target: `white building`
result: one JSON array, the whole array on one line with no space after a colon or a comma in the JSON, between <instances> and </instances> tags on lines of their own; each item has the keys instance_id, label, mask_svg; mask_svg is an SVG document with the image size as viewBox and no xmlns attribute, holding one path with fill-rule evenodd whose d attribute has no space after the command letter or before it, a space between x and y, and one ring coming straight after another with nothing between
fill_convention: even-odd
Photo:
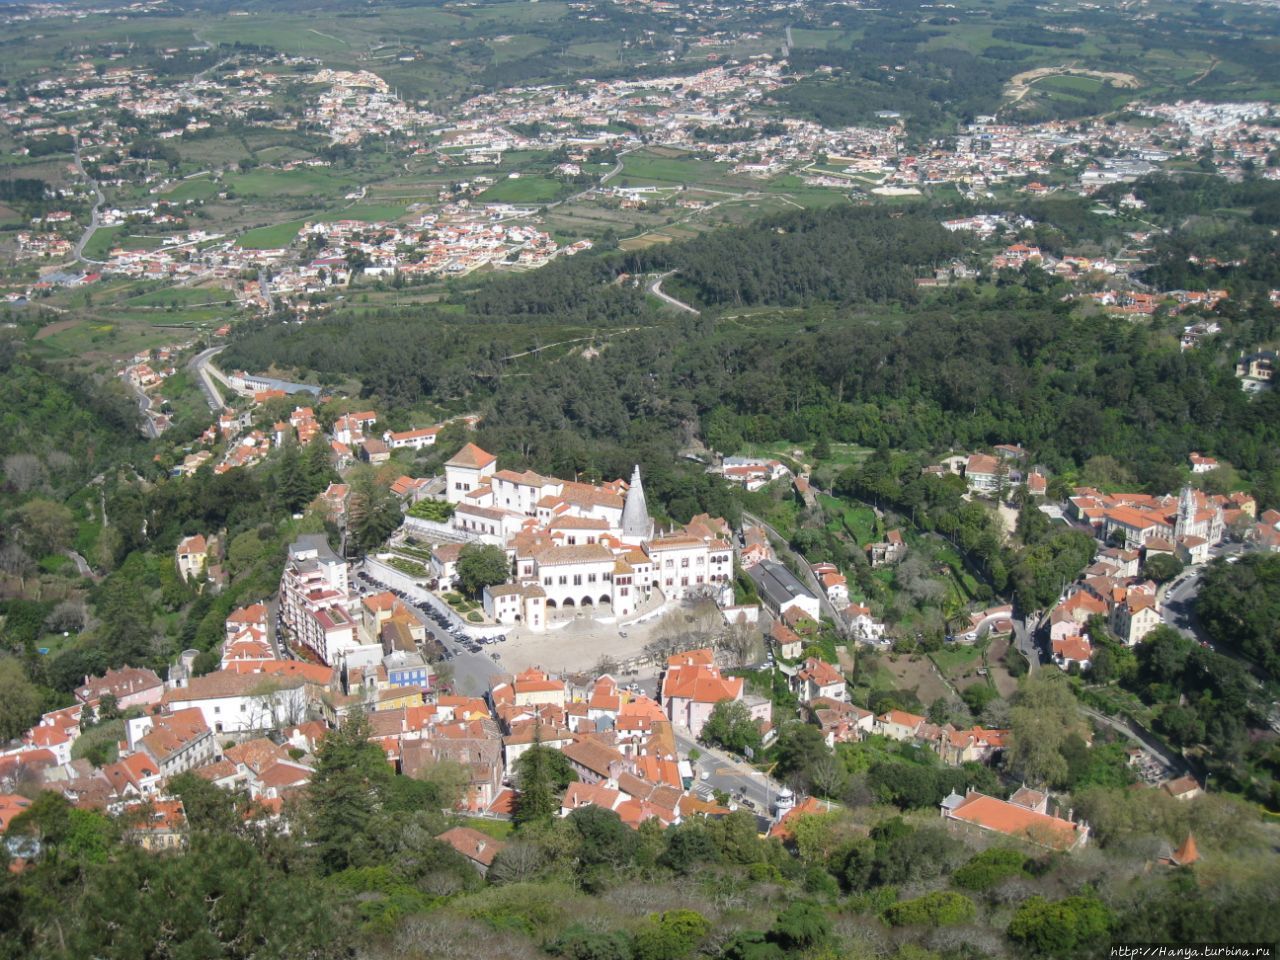
<instances>
[{"instance_id":1,"label":"white building","mask_svg":"<svg viewBox=\"0 0 1280 960\"><path fill-rule=\"evenodd\" d=\"M185 687L168 691L163 700L174 712L191 708L199 710L206 724L215 734L255 732L298 724L306 718L307 706L304 677L289 676L220 671L192 678Z\"/></svg>"},{"instance_id":2,"label":"white building","mask_svg":"<svg viewBox=\"0 0 1280 960\"><path fill-rule=\"evenodd\" d=\"M383 437L384 441L391 450L406 448L418 450L434 445L440 430L439 426L438 427L419 428L401 432L385 431Z\"/></svg>"},{"instance_id":3,"label":"white building","mask_svg":"<svg viewBox=\"0 0 1280 960\"><path fill-rule=\"evenodd\" d=\"M489 485L489 481L496 469L497 458L469 442L445 464L446 482L446 498L449 503L460 504L470 492Z\"/></svg>"},{"instance_id":4,"label":"white building","mask_svg":"<svg viewBox=\"0 0 1280 960\"><path fill-rule=\"evenodd\" d=\"M353 619L348 610L350 595L347 564L333 553L323 535L305 535L291 546L280 584L280 612L283 623L295 641L311 650L326 664L336 663L343 653L359 645Z\"/></svg>"},{"instance_id":5,"label":"white building","mask_svg":"<svg viewBox=\"0 0 1280 960\"><path fill-rule=\"evenodd\" d=\"M213 736L213 730L206 722L201 711L193 707L158 716L146 715L130 719L125 723L128 752L145 752L158 766L162 776L168 778L213 761L218 756L218 746Z\"/></svg>"}]
</instances>

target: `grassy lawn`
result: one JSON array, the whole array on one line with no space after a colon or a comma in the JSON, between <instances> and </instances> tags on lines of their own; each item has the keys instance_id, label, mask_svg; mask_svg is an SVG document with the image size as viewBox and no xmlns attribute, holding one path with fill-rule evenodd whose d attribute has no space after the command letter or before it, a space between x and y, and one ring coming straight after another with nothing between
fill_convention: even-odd
<instances>
[{"instance_id":1,"label":"grassy lawn","mask_svg":"<svg viewBox=\"0 0 1280 960\"><path fill-rule=\"evenodd\" d=\"M162 245L162 237L129 235L126 231L128 227L124 225L98 228L85 246L84 254L88 259L102 260L106 259L111 249L118 246L127 250L154 250Z\"/></svg>"},{"instance_id":2,"label":"grassy lawn","mask_svg":"<svg viewBox=\"0 0 1280 960\"><path fill-rule=\"evenodd\" d=\"M492 837L499 840L506 839L513 830L513 824L508 821L493 820L486 818L462 818L462 825L475 829Z\"/></svg>"},{"instance_id":3,"label":"grassy lawn","mask_svg":"<svg viewBox=\"0 0 1280 960\"><path fill-rule=\"evenodd\" d=\"M240 247L247 249L278 249L289 245L296 236L306 221L302 220L296 220L250 230L241 236L237 242Z\"/></svg>"},{"instance_id":4,"label":"grassy lawn","mask_svg":"<svg viewBox=\"0 0 1280 960\"><path fill-rule=\"evenodd\" d=\"M861 547L877 540L877 525L874 511L869 507L862 505L851 505L830 495L820 494L817 499L831 519L827 528L833 532L838 532L842 529L850 534Z\"/></svg>"},{"instance_id":5,"label":"grassy lawn","mask_svg":"<svg viewBox=\"0 0 1280 960\"><path fill-rule=\"evenodd\" d=\"M722 183L731 177L727 165L695 159L693 157L672 152L674 155L658 155L648 150L625 156L623 170L609 185L623 185L641 183L680 184L711 183Z\"/></svg>"},{"instance_id":6,"label":"grassy lawn","mask_svg":"<svg viewBox=\"0 0 1280 960\"><path fill-rule=\"evenodd\" d=\"M943 673L949 677L962 672L966 672L981 663L983 654L979 644L967 645L956 644L929 654L933 661Z\"/></svg>"},{"instance_id":7,"label":"grassy lawn","mask_svg":"<svg viewBox=\"0 0 1280 960\"><path fill-rule=\"evenodd\" d=\"M1102 81L1092 77L1072 75L1053 75L1034 81L1033 87L1047 91L1072 95L1090 95L1103 85Z\"/></svg>"},{"instance_id":8,"label":"grassy lawn","mask_svg":"<svg viewBox=\"0 0 1280 960\"><path fill-rule=\"evenodd\" d=\"M120 305L126 307L154 306L167 307L176 302L179 306L215 304L221 306L228 299L233 299L231 292L220 288L169 287L154 290L122 301Z\"/></svg>"}]
</instances>

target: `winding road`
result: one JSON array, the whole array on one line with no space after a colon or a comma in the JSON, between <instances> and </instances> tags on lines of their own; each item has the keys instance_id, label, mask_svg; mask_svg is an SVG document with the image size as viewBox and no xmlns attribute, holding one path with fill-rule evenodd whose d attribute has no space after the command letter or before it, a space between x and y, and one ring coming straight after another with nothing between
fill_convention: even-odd
<instances>
[{"instance_id":1,"label":"winding road","mask_svg":"<svg viewBox=\"0 0 1280 960\"><path fill-rule=\"evenodd\" d=\"M658 275L648 285L647 292L657 297L665 303L682 311L690 313L696 316L700 315L700 311L692 306L665 293L661 288L662 281L677 271L672 270Z\"/></svg>"},{"instance_id":2,"label":"winding road","mask_svg":"<svg viewBox=\"0 0 1280 960\"><path fill-rule=\"evenodd\" d=\"M100 186L96 180L89 176L83 165L79 141L77 138L73 153L75 165L78 171L92 187L96 197L96 202L91 211L91 221L74 247L74 256L76 260L89 263L100 264L105 262L84 257L83 252L85 247L100 225L100 211L106 200Z\"/></svg>"}]
</instances>

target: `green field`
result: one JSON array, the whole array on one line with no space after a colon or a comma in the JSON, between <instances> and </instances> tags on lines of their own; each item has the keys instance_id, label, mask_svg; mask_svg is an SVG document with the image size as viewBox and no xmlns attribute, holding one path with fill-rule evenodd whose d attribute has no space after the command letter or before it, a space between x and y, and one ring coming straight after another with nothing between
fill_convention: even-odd
<instances>
[{"instance_id":1,"label":"green field","mask_svg":"<svg viewBox=\"0 0 1280 960\"><path fill-rule=\"evenodd\" d=\"M830 519L826 528L833 532L846 531L861 547L876 540L877 523L874 511L869 507L861 505L850 505L836 498L823 494L818 496L818 500Z\"/></svg>"},{"instance_id":2,"label":"green field","mask_svg":"<svg viewBox=\"0 0 1280 960\"><path fill-rule=\"evenodd\" d=\"M346 191L354 184L351 179L335 175L323 168L306 168L286 171L256 170L228 177L228 187L241 197L309 196L318 195L332 196Z\"/></svg>"},{"instance_id":3,"label":"green field","mask_svg":"<svg viewBox=\"0 0 1280 960\"><path fill-rule=\"evenodd\" d=\"M120 306L129 307L156 306L168 307L175 302L181 306L213 304L221 305L228 299L233 299L233 294L229 291L218 288L166 287L142 294L124 301Z\"/></svg>"},{"instance_id":4,"label":"green field","mask_svg":"<svg viewBox=\"0 0 1280 960\"><path fill-rule=\"evenodd\" d=\"M140 237L125 233L128 228L124 225L98 228L84 248L84 257L95 260L105 260L112 248L117 246L130 250L152 250L161 246L163 240L159 237Z\"/></svg>"},{"instance_id":5,"label":"green field","mask_svg":"<svg viewBox=\"0 0 1280 960\"><path fill-rule=\"evenodd\" d=\"M1087 95L1092 94L1103 85L1102 81L1091 77L1072 75L1056 75L1042 78L1034 82L1033 88L1059 93Z\"/></svg>"},{"instance_id":6,"label":"green field","mask_svg":"<svg viewBox=\"0 0 1280 960\"><path fill-rule=\"evenodd\" d=\"M944 675L951 676L968 671L980 663L982 659L982 650L985 644L961 645L957 644L932 652L929 656Z\"/></svg>"},{"instance_id":7,"label":"green field","mask_svg":"<svg viewBox=\"0 0 1280 960\"><path fill-rule=\"evenodd\" d=\"M206 200L216 195L219 191L219 186L207 178L198 178L190 180L183 181L162 195L163 199L175 202L183 202L189 200Z\"/></svg>"},{"instance_id":8,"label":"green field","mask_svg":"<svg viewBox=\"0 0 1280 960\"><path fill-rule=\"evenodd\" d=\"M303 220L296 220L283 223L270 225L247 231L237 240L237 245L245 249L278 249L288 246L297 235L299 231L307 221Z\"/></svg>"},{"instance_id":9,"label":"green field","mask_svg":"<svg viewBox=\"0 0 1280 960\"><path fill-rule=\"evenodd\" d=\"M499 182L481 194L479 199L488 202L526 203L544 203L553 201L566 192L566 186L560 181L547 177L523 176L517 179L506 179Z\"/></svg>"},{"instance_id":10,"label":"green field","mask_svg":"<svg viewBox=\"0 0 1280 960\"><path fill-rule=\"evenodd\" d=\"M729 176L727 165L695 159L690 156L665 156L647 152L641 152L625 156L623 170L609 183L622 186L649 183L676 185L703 183L723 183Z\"/></svg>"}]
</instances>

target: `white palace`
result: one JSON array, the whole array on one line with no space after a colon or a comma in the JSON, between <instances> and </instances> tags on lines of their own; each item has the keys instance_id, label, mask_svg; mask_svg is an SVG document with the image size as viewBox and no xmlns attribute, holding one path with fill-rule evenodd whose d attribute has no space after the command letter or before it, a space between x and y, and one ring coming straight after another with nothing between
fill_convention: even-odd
<instances>
[{"instance_id":1,"label":"white palace","mask_svg":"<svg viewBox=\"0 0 1280 960\"><path fill-rule=\"evenodd\" d=\"M497 458L473 444L467 444L445 464L446 499L456 507L452 523L458 531L504 544L514 572L510 583L485 589L484 611L499 623L524 625L533 630L545 629L548 616L567 609L590 608L595 615L621 618L633 615L658 590L667 601L698 594L716 596L733 577L733 551L726 521L700 514L682 529L658 534L648 513L638 465L629 483L620 479L597 485L497 469Z\"/></svg>"}]
</instances>

